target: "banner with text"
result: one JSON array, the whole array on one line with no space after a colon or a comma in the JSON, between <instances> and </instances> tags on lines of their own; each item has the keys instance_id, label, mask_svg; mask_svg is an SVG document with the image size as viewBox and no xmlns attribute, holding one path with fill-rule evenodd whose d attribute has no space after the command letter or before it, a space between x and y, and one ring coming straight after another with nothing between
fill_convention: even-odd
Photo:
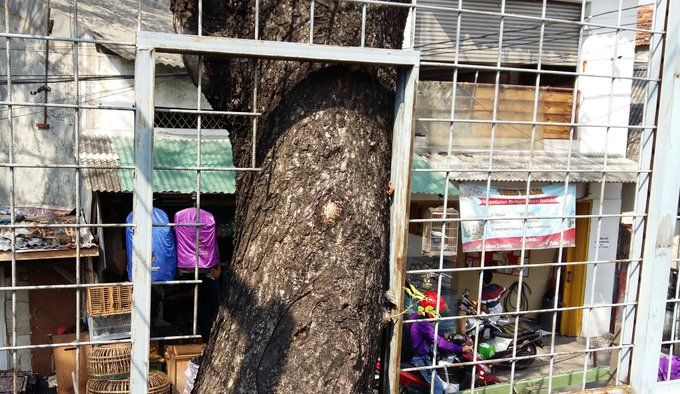
<instances>
[{"instance_id":1,"label":"banner with text","mask_svg":"<svg viewBox=\"0 0 680 394\"><path fill-rule=\"evenodd\" d=\"M461 183L459 188L460 196L460 211L463 252L481 252L484 238L486 238L485 251L518 250L522 248L522 239L525 235L524 245L525 249L539 249L556 248L560 246L575 247L575 184L568 185L566 196L564 185L560 184L533 187L529 191L527 206L526 188L522 189L491 187L488 197L486 185L474 183ZM484 227L484 222L468 219L480 219L489 218ZM524 217L529 218L524 229ZM566 216L564 220L559 218Z\"/></svg>"}]
</instances>

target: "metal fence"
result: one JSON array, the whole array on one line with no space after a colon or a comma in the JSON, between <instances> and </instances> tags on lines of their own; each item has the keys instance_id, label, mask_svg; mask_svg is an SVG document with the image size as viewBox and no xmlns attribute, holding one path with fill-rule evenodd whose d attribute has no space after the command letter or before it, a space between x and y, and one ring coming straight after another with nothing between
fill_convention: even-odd
<instances>
[{"instance_id":1,"label":"metal fence","mask_svg":"<svg viewBox=\"0 0 680 394\"><path fill-rule=\"evenodd\" d=\"M386 390L398 391L401 373L430 374L430 392L446 369L471 368L471 390L511 391L533 384L550 392L567 387L584 390L594 384L631 385L636 392L675 391L675 382L656 383L660 352L673 354L677 346L678 292L676 225L680 184L673 172L678 166L678 104L673 101L679 70L680 31L672 22L680 16L680 5L671 1L655 0L649 27L638 24L638 3L615 1L571 2L580 9L580 20L552 16L553 1L500 0L481 7L468 1L410 3L370 0L343 0L357 5L361 32L354 48L314 44L314 10L318 0L310 0L309 41L292 43L264 41L259 38L259 1L255 1L254 37L248 39L201 37L158 31L145 1L126 1L117 6L128 14L124 41L85 34L78 21L96 14L97 0L35 2L35 8L53 7L69 15L69 34L31 32L12 10L12 0L4 0L5 80L2 92L4 152L8 223L0 226L10 232L10 284L0 288L11 304L8 344L0 349L10 356L13 392L19 392L19 351L76 346L74 385L78 392L81 354L86 346L132 341L131 393L147 391L150 341L175 341L200 338L197 321L199 280L198 252L192 279L151 282L154 174L175 171L191 172L195 184L195 208L201 210L205 174L258 171L255 154L258 125L258 76L255 71L251 111L217 111L205 107L201 69L191 107L159 102L159 57L169 54L223 55L253 59L373 65L399 69L392 147L391 179L394 190L390 216L390 291L398 295L386 368ZM134 228L132 338L97 341L81 338L83 291L99 284L82 278L81 229L129 228ZM542 333L543 349L509 346L504 356L485 359L473 351L471 360L445 365L437 363L438 345L427 366L404 365L402 340L414 323L431 321L436 335L456 328L469 334L474 349L487 340L482 322L495 317L506 326L510 342L518 345L526 317L546 319L549 328ZM33 228L65 228L75 230L74 284L20 284L21 252L16 245L17 232ZM67 288L75 293L75 343L19 343L17 300L21 292L39 292ZM66 172L75 212L75 224L18 224L17 185L33 170ZM82 183L88 171L133 171L134 177L133 223L111 222L83 223L83 201L88 201ZM134 165L92 163L82 157L84 119L113 113L134 120ZM82 75L80 68L93 59L91 51L103 47L134 54L134 96L111 103L98 97L83 97L90 81L111 77L97 73ZM253 124L252 164L246 167L204 165L202 149L206 128L219 129L221 116L248 118ZM151 336L152 287L193 286L192 330L176 336ZM53 144L58 153L33 160L17 154L28 132L18 128L18 117L41 117L43 109L54 118L57 111L70 117L70 141ZM409 10L402 51L365 47L366 25L376 7L400 7ZM191 128L190 139L197 141L194 165L160 165L154 162L154 127ZM518 276L505 311L486 310L479 301L469 313L457 312L464 288L469 288L471 301L483 300L484 272ZM63 81L54 81L49 73L24 75L12 71L25 68L28 60L21 55L29 46L52 48L65 72ZM402 311L417 308L415 300L404 300L404 283L427 289L446 299L452 312L415 317ZM563 202L556 214L532 210L534 190L550 185L560 186L554 200L587 200L593 209L583 214ZM428 32L416 32L419 17L434 17L446 34L449 53L430 58L422 41ZM538 306L523 293L527 282L543 275L552 277L552 299ZM532 259L543 247L528 244L539 221L558 228L548 256ZM512 254L492 242L494 227L502 223L519 228L519 245ZM557 121L551 118L547 89L556 85L570 95L569 110ZM424 258L409 252L418 236L429 236L430 245L456 242L456 255L447 255L443 247ZM492 208L499 188L517 194L516 213L499 217ZM564 284L583 274L582 299L571 306L560 301ZM583 340L564 345L559 322L567 316L584 320L577 328ZM481 365L492 366L504 377L496 387L481 388L475 377ZM16 85L43 83L48 86L59 82L64 88L51 91L58 99L22 92ZM558 49L560 40L579 50L563 62L544 55L545 42ZM470 35L464 26L478 19L498 23L481 36ZM621 241L617 235L621 222L629 223L630 239L622 255L611 254ZM421 175L439 191L420 198L411 192ZM579 236L578 223L587 223L586 254L570 252ZM640 91L641 119L636 123L630 119L634 85ZM523 117L513 116L513 101L520 102L519 85L528 93ZM464 198L476 198L482 214L470 216L461 204ZM559 383L567 360L579 362L569 372L570 385ZM441 216L417 215L419 205L443 209ZM474 61L475 51L495 52L494 62ZM591 365L597 357L609 357L609 372ZM648 54L636 53L638 37L648 40ZM475 231L481 234L476 252L466 248ZM637 154L622 163L633 140L638 142ZM203 6L198 0L198 36L202 36ZM450 225L460 229L457 240L446 239ZM533 362L539 377L519 371ZM546 130L562 130L561 138L546 138ZM643 74L632 73L634 63L646 63ZM517 63L517 50L531 53ZM665 314L669 330L662 340ZM428 83L436 84L427 97ZM506 257L499 263L493 252ZM475 159L461 165L462 157ZM449 207L461 214L451 217ZM524 14L521 6L534 7ZM228 129L216 133L226 138ZM430 141L446 141L433 147Z\"/></svg>"}]
</instances>

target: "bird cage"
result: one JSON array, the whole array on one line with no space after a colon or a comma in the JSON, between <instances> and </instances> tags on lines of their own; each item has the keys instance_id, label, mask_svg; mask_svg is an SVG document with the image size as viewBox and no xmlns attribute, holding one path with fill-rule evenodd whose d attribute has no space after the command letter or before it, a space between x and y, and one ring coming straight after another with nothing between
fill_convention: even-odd
<instances>
[{"instance_id":1,"label":"bird cage","mask_svg":"<svg viewBox=\"0 0 680 394\"><path fill-rule=\"evenodd\" d=\"M126 338L130 337L130 332L132 304L132 285L106 285L87 288L87 300L88 322L90 337L94 340L105 340Z\"/></svg>"},{"instance_id":2,"label":"bird cage","mask_svg":"<svg viewBox=\"0 0 680 394\"><path fill-rule=\"evenodd\" d=\"M94 316L107 316L119 314L127 314L131 313L132 307L132 286L128 285L120 285L114 286L109 285L92 287L87 289L87 310L89 315Z\"/></svg>"},{"instance_id":3,"label":"bird cage","mask_svg":"<svg viewBox=\"0 0 680 394\"><path fill-rule=\"evenodd\" d=\"M130 384L129 379L123 379L119 380L88 380L87 385L87 394L128 394L130 391ZM171 385L168 377L165 373L158 371L150 371L148 379L148 388L147 393L152 394L166 394L171 392Z\"/></svg>"},{"instance_id":4,"label":"bird cage","mask_svg":"<svg viewBox=\"0 0 680 394\"><path fill-rule=\"evenodd\" d=\"M87 361L89 378L94 380L119 379L123 379L129 377L130 370L131 350L131 343L116 343L93 347L88 353Z\"/></svg>"},{"instance_id":5,"label":"bird cage","mask_svg":"<svg viewBox=\"0 0 680 394\"><path fill-rule=\"evenodd\" d=\"M422 248L423 254L431 257L435 257L443 254L443 256L453 256L457 255L458 239L458 222L442 221L424 222L422 241ZM430 208L426 213L426 219L443 219L446 215L446 219L460 218L457 210L453 208L447 208L445 213L444 207Z\"/></svg>"}]
</instances>

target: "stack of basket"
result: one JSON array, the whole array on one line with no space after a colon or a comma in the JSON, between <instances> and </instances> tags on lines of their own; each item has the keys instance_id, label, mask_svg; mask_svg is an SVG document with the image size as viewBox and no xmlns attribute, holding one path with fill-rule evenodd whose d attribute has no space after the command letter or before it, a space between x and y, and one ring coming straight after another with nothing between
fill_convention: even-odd
<instances>
[{"instance_id":1,"label":"stack of basket","mask_svg":"<svg viewBox=\"0 0 680 394\"><path fill-rule=\"evenodd\" d=\"M89 379L87 383L87 393L91 394L130 393L130 381L129 383L131 345L128 343L117 343L93 347L88 354L88 369ZM166 394L170 392L171 386L168 376L162 372L158 371L151 371L149 374L148 385L148 393L153 394Z\"/></svg>"},{"instance_id":2,"label":"stack of basket","mask_svg":"<svg viewBox=\"0 0 680 394\"><path fill-rule=\"evenodd\" d=\"M114 343L100 346L93 346L88 353L87 363L89 378L87 384L87 394L118 393L129 393L130 383L131 343ZM131 306L131 290L129 286L99 286L88 289L87 296L88 314L96 316L114 315L122 313L129 313ZM171 386L168 376L159 371L151 371L148 380L148 393L155 394L166 394L170 392Z\"/></svg>"}]
</instances>

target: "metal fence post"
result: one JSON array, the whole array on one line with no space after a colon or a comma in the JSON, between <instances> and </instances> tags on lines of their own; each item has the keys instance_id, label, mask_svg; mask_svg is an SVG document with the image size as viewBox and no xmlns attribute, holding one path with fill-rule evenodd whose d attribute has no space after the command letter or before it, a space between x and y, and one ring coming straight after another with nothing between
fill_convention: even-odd
<instances>
[{"instance_id":1,"label":"metal fence post","mask_svg":"<svg viewBox=\"0 0 680 394\"><path fill-rule=\"evenodd\" d=\"M642 124L650 127L638 131L640 135L640 156L638 160L640 172L638 176L633 220L630 252L629 257L632 262L628 265L627 282L628 289L625 293L623 303L629 303L635 302L638 292L641 263L639 259L642 258L646 217L644 215L647 209L649 186L651 175L647 172L651 167L653 151L656 116L660 84L649 82L645 90L646 94ZM648 73L646 77L658 78L660 74L663 51L664 36L655 33L650 39L649 59L647 66ZM620 344L632 344L635 327L635 316L636 308L632 306L623 306L622 311L622 323ZM620 349L620 360L617 372L617 380L629 382L630 370L630 365L633 348ZM654 21L652 29L660 31L665 28L666 0L656 0L654 6Z\"/></svg>"},{"instance_id":2,"label":"metal fence post","mask_svg":"<svg viewBox=\"0 0 680 394\"><path fill-rule=\"evenodd\" d=\"M670 264L680 188L680 179L677 175L677 170L680 166L680 99L680 25L676 22L680 17L680 2L668 1L667 27L659 105L652 178L640 280L637 318L631 369L631 384L636 393L657 393L657 373L662 339Z\"/></svg>"},{"instance_id":3,"label":"metal fence post","mask_svg":"<svg viewBox=\"0 0 680 394\"><path fill-rule=\"evenodd\" d=\"M147 386L149 367L150 313L151 283L152 236L153 224L152 220L153 190L153 135L154 101L155 58L153 49L137 47L135 63L135 94L136 110L135 133L135 173L133 207L133 214L135 226L133 240L133 303L131 327L132 343L132 360L130 382L130 393L147 393Z\"/></svg>"},{"instance_id":4,"label":"metal fence post","mask_svg":"<svg viewBox=\"0 0 680 394\"><path fill-rule=\"evenodd\" d=\"M405 277L404 273L406 269L410 195L410 179L413 145L413 117L417 79L419 70L419 66L414 66L399 72L395 108L395 121L393 133L391 171L390 179L394 188L394 192L390 215L389 286L389 290L396 300L396 306L391 313L398 314L403 310L402 288ZM398 377L400 368L401 336L403 315L395 316L390 335L389 358L384 367L388 374L386 381L387 388L386 392L397 393L399 388Z\"/></svg>"}]
</instances>

